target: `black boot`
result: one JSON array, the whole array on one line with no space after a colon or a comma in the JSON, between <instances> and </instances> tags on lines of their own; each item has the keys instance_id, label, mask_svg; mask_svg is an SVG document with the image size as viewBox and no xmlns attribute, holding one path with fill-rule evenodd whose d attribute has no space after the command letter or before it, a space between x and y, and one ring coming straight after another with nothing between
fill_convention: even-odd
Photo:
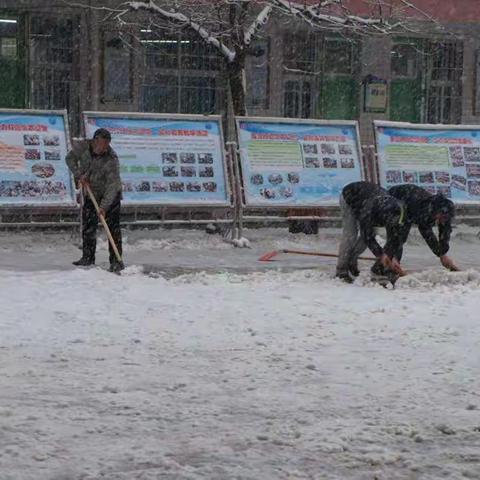
<instances>
[{"instance_id":1,"label":"black boot","mask_svg":"<svg viewBox=\"0 0 480 480\"><path fill-rule=\"evenodd\" d=\"M110 272L119 274L121 271L125 269L124 263L116 260L110 264L110 268L109 270Z\"/></svg>"},{"instance_id":2,"label":"black boot","mask_svg":"<svg viewBox=\"0 0 480 480\"><path fill-rule=\"evenodd\" d=\"M350 284L354 282L354 279L350 276L348 272L340 272L336 274L336 278L338 278L342 280L343 282L348 283Z\"/></svg>"},{"instance_id":3,"label":"black boot","mask_svg":"<svg viewBox=\"0 0 480 480\"><path fill-rule=\"evenodd\" d=\"M358 277L360 273L358 267L358 262L352 262L349 267L349 271L352 276L357 277Z\"/></svg>"},{"instance_id":4,"label":"black boot","mask_svg":"<svg viewBox=\"0 0 480 480\"><path fill-rule=\"evenodd\" d=\"M84 267L93 265L95 264L95 260L88 257L86 257L82 256L82 257L80 260L72 262L72 264L76 266L80 266Z\"/></svg>"}]
</instances>

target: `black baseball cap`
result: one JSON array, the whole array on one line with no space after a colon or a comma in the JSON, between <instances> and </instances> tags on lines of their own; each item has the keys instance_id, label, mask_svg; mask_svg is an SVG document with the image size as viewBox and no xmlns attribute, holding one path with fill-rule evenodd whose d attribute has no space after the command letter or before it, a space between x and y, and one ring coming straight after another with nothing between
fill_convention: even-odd
<instances>
[{"instance_id":1,"label":"black baseball cap","mask_svg":"<svg viewBox=\"0 0 480 480\"><path fill-rule=\"evenodd\" d=\"M107 139L105 140L111 141L111 135L109 131L107 129L103 128L99 128L94 132L93 139L100 138Z\"/></svg>"}]
</instances>

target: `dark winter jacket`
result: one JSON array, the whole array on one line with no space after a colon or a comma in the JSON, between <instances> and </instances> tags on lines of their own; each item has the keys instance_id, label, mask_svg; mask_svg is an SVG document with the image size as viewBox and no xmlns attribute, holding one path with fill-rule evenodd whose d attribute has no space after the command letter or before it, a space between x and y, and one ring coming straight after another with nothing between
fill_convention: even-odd
<instances>
[{"instance_id":1,"label":"dark winter jacket","mask_svg":"<svg viewBox=\"0 0 480 480\"><path fill-rule=\"evenodd\" d=\"M109 147L106 153L102 155L94 155L91 148L91 140L79 142L66 156L66 162L74 176L75 182L79 180L82 175L86 175L93 193L95 196L100 207L107 211L117 197L121 196L122 186L120 176L119 160L113 149Z\"/></svg>"},{"instance_id":2,"label":"dark winter jacket","mask_svg":"<svg viewBox=\"0 0 480 480\"><path fill-rule=\"evenodd\" d=\"M390 188L388 191L391 195L404 203L406 219L402 235L407 236L412 225L417 225L420 232L433 253L439 257L446 254L449 249L449 242L452 229L451 222L455 214L453 202L441 195L434 195L419 186L413 185L400 185ZM433 231L435 220L434 216L439 213L445 214L446 220L438 224L438 240Z\"/></svg>"},{"instance_id":3,"label":"dark winter jacket","mask_svg":"<svg viewBox=\"0 0 480 480\"><path fill-rule=\"evenodd\" d=\"M367 182L354 182L344 187L342 191L342 195L345 202L351 209L355 218L359 221L360 232L365 242L368 247L376 257L380 257L383 253L392 258L402 245L401 238L401 231L403 216L403 207L396 199L389 195L386 190L375 184ZM376 240L376 227L385 227L387 234L387 241L383 249Z\"/></svg>"}]
</instances>

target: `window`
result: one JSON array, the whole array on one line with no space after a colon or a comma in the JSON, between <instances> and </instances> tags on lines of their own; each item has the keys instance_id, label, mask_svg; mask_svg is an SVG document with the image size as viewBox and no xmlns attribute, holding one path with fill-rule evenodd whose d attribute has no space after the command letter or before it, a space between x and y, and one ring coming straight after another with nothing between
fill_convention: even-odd
<instances>
[{"instance_id":1,"label":"window","mask_svg":"<svg viewBox=\"0 0 480 480\"><path fill-rule=\"evenodd\" d=\"M17 47L17 44L22 42L24 29L22 17L12 18L5 18L3 15L0 19L0 108L26 108L26 87L25 83L26 63L23 53L26 49Z\"/></svg>"},{"instance_id":2,"label":"window","mask_svg":"<svg viewBox=\"0 0 480 480\"><path fill-rule=\"evenodd\" d=\"M141 41L145 48L146 64L147 68L178 69L178 36L165 36L160 39L145 39Z\"/></svg>"},{"instance_id":3,"label":"window","mask_svg":"<svg viewBox=\"0 0 480 480\"><path fill-rule=\"evenodd\" d=\"M284 116L290 118L311 118L312 90L312 86L310 82L306 81L286 81L284 88Z\"/></svg>"},{"instance_id":4,"label":"window","mask_svg":"<svg viewBox=\"0 0 480 480\"><path fill-rule=\"evenodd\" d=\"M17 43L18 25L18 21L14 19L6 18L0 18L0 57L9 58L13 58L17 57Z\"/></svg>"},{"instance_id":5,"label":"window","mask_svg":"<svg viewBox=\"0 0 480 480\"><path fill-rule=\"evenodd\" d=\"M461 122L462 112L462 103L463 47L461 42L450 41L440 42L423 39L406 39L393 46L391 57L392 78L390 101L390 120L403 121L453 124Z\"/></svg>"},{"instance_id":6,"label":"window","mask_svg":"<svg viewBox=\"0 0 480 480\"><path fill-rule=\"evenodd\" d=\"M250 63L247 69L247 105L253 107L268 108L269 102L269 44L268 40L257 40L252 45L253 54L250 58Z\"/></svg>"},{"instance_id":7,"label":"window","mask_svg":"<svg viewBox=\"0 0 480 480\"><path fill-rule=\"evenodd\" d=\"M5 57L15 58L17 55L17 41L15 37L11 38L7 37L2 37L4 38L0 38L0 56Z\"/></svg>"},{"instance_id":8,"label":"window","mask_svg":"<svg viewBox=\"0 0 480 480\"><path fill-rule=\"evenodd\" d=\"M179 47L181 56L181 68L185 70L201 70L205 71L218 70L220 69L220 59L215 50L211 45L208 45L203 41L195 39L182 38L179 43Z\"/></svg>"},{"instance_id":9,"label":"window","mask_svg":"<svg viewBox=\"0 0 480 480\"><path fill-rule=\"evenodd\" d=\"M416 78L418 74L418 58L419 52L418 47L412 44L398 44L393 46L391 54L391 64L392 76L395 78Z\"/></svg>"},{"instance_id":10,"label":"window","mask_svg":"<svg viewBox=\"0 0 480 480\"><path fill-rule=\"evenodd\" d=\"M354 47L355 45L353 41L338 39L331 39L327 38L325 41L324 50L324 69L327 74L344 75L351 75L353 72Z\"/></svg>"},{"instance_id":11,"label":"window","mask_svg":"<svg viewBox=\"0 0 480 480\"><path fill-rule=\"evenodd\" d=\"M287 34L284 38L284 65L287 70L296 70L302 72L314 73L316 69L316 61L317 39L315 35L307 33L297 33L295 34Z\"/></svg>"},{"instance_id":12,"label":"window","mask_svg":"<svg viewBox=\"0 0 480 480\"><path fill-rule=\"evenodd\" d=\"M145 66L142 83L140 87L141 109L148 112L183 113L199 113L203 114L214 113L217 109L220 86L218 79L218 74L223 61L214 48L195 38L187 37L171 32L145 30L140 40L144 50Z\"/></svg>"},{"instance_id":13,"label":"window","mask_svg":"<svg viewBox=\"0 0 480 480\"><path fill-rule=\"evenodd\" d=\"M178 97L179 93L178 82L178 78L174 76L159 76L154 85L142 85L142 96L141 100L142 104L142 110L148 112L157 112L174 113L179 111L179 104Z\"/></svg>"},{"instance_id":14,"label":"window","mask_svg":"<svg viewBox=\"0 0 480 480\"><path fill-rule=\"evenodd\" d=\"M427 94L426 104L427 108L426 115L426 119L427 123L460 123L462 112L461 100L462 92L462 84L461 80L463 73L463 45L459 42L429 42L426 51L426 60L427 68L426 72Z\"/></svg>"},{"instance_id":15,"label":"window","mask_svg":"<svg viewBox=\"0 0 480 480\"><path fill-rule=\"evenodd\" d=\"M103 67L103 93L105 101L122 102L129 102L132 98L132 65L131 40L130 36L124 36L115 32L104 32Z\"/></svg>"},{"instance_id":16,"label":"window","mask_svg":"<svg viewBox=\"0 0 480 480\"><path fill-rule=\"evenodd\" d=\"M80 133L80 117L79 82L74 63L74 55L76 51L77 29L80 22L78 17L71 18L58 16L52 17L39 15L31 16L29 43L30 41L30 80L31 102L33 108L46 109L66 109L69 115L70 125L74 134Z\"/></svg>"},{"instance_id":17,"label":"window","mask_svg":"<svg viewBox=\"0 0 480 480\"><path fill-rule=\"evenodd\" d=\"M181 103L180 112L183 113L195 112L202 113L214 113L215 109L215 85L216 83L214 78L202 77L184 76L181 80L181 85L180 89L181 95Z\"/></svg>"},{"instance_id":18,"label":"window","mask_svg":"<svg viewBox=\"0 0 480 480\"><path fill-rule=\"evenodd\" d=\"M357 44L355 40L341 37L334 37L305 32L284 35L284 77L283 81L284 91L283 111L285 116L301 118L342 118L355 119L358 115L358 107L359 81L355 78L358 59L356 54Z\"/></svg>"}]
</instances>

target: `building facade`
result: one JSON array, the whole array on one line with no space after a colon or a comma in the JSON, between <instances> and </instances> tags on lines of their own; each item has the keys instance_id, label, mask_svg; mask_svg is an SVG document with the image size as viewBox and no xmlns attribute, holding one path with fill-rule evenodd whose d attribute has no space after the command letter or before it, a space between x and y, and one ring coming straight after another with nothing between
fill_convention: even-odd
<instances>
[{"instance_id":1,"label":"building facade","mask_svg":"<svg viewBox=\"0 0 480 480\"><path fill-rule=\"evenodd\" d=\"M355 119L360 121L362 142L368 144L373 142L371 123L375 119L429 123L480 123L480 13L474 12L470 1L442 2L442 8L428 0L416 2L434 15L445 27L445 32L425 35L414 33L397 37L364 37L355 39L326 32L314 32L293 21L271 21L264 35L254 44L256 55L248 58L246 77L248 114L261 116L332 119ZM212 47L206 46L201 40L171 29L153 31L143 21L120 28L118 22L108 20L105 10L65 6L64 2L44 0L0 0L0 108L68 109L73 136L82 135L81 112L87 110L172 113L224 113L226 108L225 75L222 59Z\"/></svg>"}]
</instances>

